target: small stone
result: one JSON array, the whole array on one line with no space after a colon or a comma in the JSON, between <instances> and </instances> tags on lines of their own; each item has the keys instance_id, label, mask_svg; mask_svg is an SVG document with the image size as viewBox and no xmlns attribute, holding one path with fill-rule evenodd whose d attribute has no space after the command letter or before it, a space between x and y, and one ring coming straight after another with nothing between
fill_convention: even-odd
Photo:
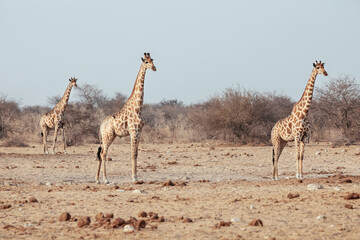
<instances>
[{"instance_id":1,"label":"small stone","mask_svg":"<svg viewBox=\"0 0 360 240\"><path fill-rule=\"evenodd\" d=\"M314 154L317 155L321 155L321 153L322 152L318 151Z\"/></svg>"},{"instance_id":2,"label":"small stone","mask_svg":"<svg viewBox=\"0 0 360 240\"><path fill-rule=\"evenodd\" d=\"M121 218L117 218L111 223L111 227L113 228L117 228L125 224L125 220Z\"/></svg>"},{"instance_id":3,"label":"small stone","mask_svg":"<svg viewBox=\"0 0 360 240\"><path fill-rule=\"evenodd\" d=\"M112 213L106 213L105 216L105 218L113 218L114 216L114 214Z\"/></svg>"},{"instance_id":4,"label":"small stone","mask_svg":"<svg viewBox=\"0 0 360 240\"><path fill-rule=\"evenodd\" d=\"M219 225L220 227L229 226L231 225L231 222L220 221Z\"/></svg>"},{"instance_id":5,"label":"small stone","mask_svg":"<svg viewBox=\"0 0 360 240\"><path fill-rule=\"evenodd\" d=\"M317 215L317 220L323 220L327 218L325 215L319 215L318 217Z\"/></svg>"},{"instance_id":6,"label":"small stone","mask_svg":"<svg viewBox=\"0 0 360 240\"><path fill-rule=\"evenodd\" d=\"M39 201L35 198L33 197L32 197L30 198L29 199L30 204L31 203L35 203Z\"/></svg>"},{"instance_id":7,"label":"small stone","mask_svg":"<svg viewBox=\"0 0 360 240\"><path fill-rule=\"evenodd\" d=\"M249 208L252 210L256 209L255 208L255 207L251 205Z\"/></svg>"},{"instance_id":8,"label":"small stone","mask_svg":"<svg viewBox=\"0 0 360 240\"><path fill-rule=\"evenodd\" d=\"M352 209L353 209L353 205L349 204L345 204L345 208Z\"/></svg>"},{"instance_id":9,"label":"small stone","mask_svg":"<svg viewBox=\"0 0 360 240\"><path fill-rule=\"evenodd\" d=\"M158 218L158 222L165 222L165 220L164 216L162 216Z\"/></svg>"},{"instance_id":10,"label":"small stone","mask_svg":"<svg viewBox=\"0 0 360 240\"><path fill-rule=\"evenodd\" d=\"M59 221L67 221L71 219L71 215L67 212L65 212L61 214L59 218Z\"/></svg>"},{"instance_id":11,"label":"small stone","mask_svg":"<svg viewBox=\"0 0 360 240\"><path fill-rule=\"evenodd\" d=\"M136 230L140 230L141 228L145 228L146 226L146 222L144 220L140 220L136 222L135 227Z\"/></svg>"},{"instance_id":12,"label":"small stone","mask_svg":"<svg viewBox=\"0 0 360 240\"><path fill-rule=\"evenodd\" d=\"M133 226L129 225L125 225L124 227L124 231L123 229L124 233L132 233L136 230L135 229Z\"/></svg>"},{"instance_id":13,"label":"small stone","mask_svg":"<svg viewBox=\"0 0 360 240\"><path fill-rule=\"evenodd\" d=\"M240 219L235 218L231 218L231 220L229 221L234 222L240 222Z\"/></svg>"},{"instance_id":14,"label":"small stone","mask_svg":"<svg viewBox=\"0 0 360 240\"><path fill-rule=\"evenodd\" d=\"M256 219L252 220L249 224L249 226L261 226L262 228L263 224L262 220L258 219Z\"/></svg>"},{"instance_id":15,"label":"small stone","mask_svg":"<svg viewBox=\"0 0 360 240\"><path fill-rule=\"evenodd\" d=\"M142 211L138 213L138 217L143 217L143 218L148 216L148 214L146 212Z\"/></svg>"},{"instance_id":16,"label":"small stone","mask_svg":"<svg viewBox=\"0 0 360 240\"><path fill-rule=\"evenodd\" d=\"M162 185L165 187L174 186L176 185L170 180L166 182Z\"/></svg>"},{"instance_id":17,"label":"small stone","mask_svg":"<svg viewBox=\"0 0 360 240\"><path fill-rule=\"evenodd\" d=\"M189 223L193 222L193 220L189 218L185 218L181 221L184 223Z\"/></svg>"},{"instance_id":18,"label":"small stone","mask_svg":"<svg viewBox=\"0 0 360 240\"><path fill-rule=\"evenodd\" d=\"M9 204L3 204L5 205L0 205L0 209L6 209L11 208L11 205Z\"/></svg>"},{"instance_id":19,"label":"small stone","mask_svg":"<svg viewBox=\"0 0 360 240\"><path fill-rule=\"evenodd\" d=\"M51 187L52 185L52 183L50 182L46 182L46 184L44 184L48 187Z\"/></svg>"},{"instance_id":20,"label":"small stone","mask_svg":"<svg viewBox=\"0 0 360 240\"><path fill-rule=\"evenodd\" d=\"M141 189L140 189L133 190L133 193L136 194L141 194L145 193L145 190Z\"/></svg>"},{"instance_id":21,"label":"small stone","mask_svg":"<svg viewBox=\"0 0 360 240\"><path fill-rule=\"evenodd\" d=\"M307 190L311 190L310 191L319 189L323 189L324 187L322 185L312 184L308 184L307 186Z\"/></svg>"},{"instance_id":22,"label":"small stone","mask_svg":"<svg viewBox=\"0 0 360 240\"><path fill-rule=\"evenodd\" d=\"M90 225L91 219L90 221L90 217L82 217L78 220L77 225L78 227L82 227Z\"/></svg>"},{"instance_id":23,"label":"small stone","mask_svg":"<svg viewBox=\"0 0 360 240\"><path fill-rule=\"evenodd\" d=\"M345 200L358 199L360 198L360 195L357 193L351 193L344 197Z\"/></svg>"},{"instance_id":24,"label":"small stone","mask_svg":"<svg viewBox=\"0 0 360 240\"><path fill-rule=\"evenodd\" d=\"M104 215L101 211L99 214L98 212L95 216L95 220L97 221L99 221L103 220L104 216Z\"/></svg>"},{"instance_id":25,"label":"small stone","mask_svg":"<svg viewBox=\"0 0 360 240\"><path fill-rule=\"evenodd\" d=\"M300 196L298 193L294 194L292 193L290 193L286 196L290 199L296 198Z\"/></svg>"},{"instance_id":26,"label":"small stone","mask_svg":"<svg viewBox=\"0 0 360 240\"><path fill-rule=\"evenodd\" d=\"M334 190L336 191L340 191L342 190L338 187L334 187Z\"/></svg>"},{"instance_id":27,"label":"small stone","mask_svg":"<svg viewBox=\"0 0 360 240\"><path fill-rule=\"evenodd\" d=\"M262 167L264 166L264 164L260 164L257 166Z\"/></svg>"}]
</instances>

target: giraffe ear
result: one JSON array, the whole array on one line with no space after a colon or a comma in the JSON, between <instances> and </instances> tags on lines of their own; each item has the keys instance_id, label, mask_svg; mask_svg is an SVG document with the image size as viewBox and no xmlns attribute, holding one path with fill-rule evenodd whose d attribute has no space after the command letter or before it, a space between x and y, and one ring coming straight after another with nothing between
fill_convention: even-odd
<instances>
[{"instance_id":1,"label":"giraffe ear","mask_svg":"<svg viewBox=\"0 0 360 240\"><path fill-rule=\"evenodd\" d=\"M145 61L144 58L142 58L140 59L144 62Z\"/></svg>"},{"instance_id":2,"label":"giraffe ear","mask_svg":"<svg viewBox=\"0 0 360 240\"><path fill-rule=\"evenodd\" d=\"M326 63L322 63L323 68L325 64Z\"/></svg>"},{"instance_id":3,"label":"giraffe ear","mask_svg":"<svg viewBox=\"0 0 360 240\"><path fill-rule=\"evenodd\" d=\"M313 67L316 67L316 65L317 64L313 63Z\"/></svg>"}]
</instances>

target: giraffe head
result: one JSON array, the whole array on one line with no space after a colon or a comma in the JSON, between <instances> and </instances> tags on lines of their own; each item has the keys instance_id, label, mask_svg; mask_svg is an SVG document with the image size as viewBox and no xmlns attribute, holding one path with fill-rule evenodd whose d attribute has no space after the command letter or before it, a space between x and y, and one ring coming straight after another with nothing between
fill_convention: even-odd
<instances>
[{"instance_id":1,"label":"giraffe head","mask_svg":"<svg viewBox=\"0 0 360 240\"><path fill-rule=\"evenodd\" d=\"M71 85L77 87L77 82L76 84L77 79L75 78L70 78L69 81Z\"/></svg>"},{"instance_id":2,"label":"giraffe head","mask_svg":"<svg viewBox=\"0 0 360 240\"><path fill-rule=\"evenodd\" d=\"M144 53L145 58L141 58L143 62L142 65L147 69L153 69L151 70L156 71L156 68L153 62L153 59L151 58L149 53Z\"/></svg>"},{"instance_id":3,"label":"giraffe head","mask_svg":"<svg viewBox=\"0 0 360 240\"><path fill-rule=\"evenodd\" d=\"M321 61L318 62L316 59L316 63L313 63L314 69L315 70L317 74L321 74L325 76L327 76L328 75L325 69L324 68L324 64L326 63L321 63Z\"/></svg>"}]
</instances>

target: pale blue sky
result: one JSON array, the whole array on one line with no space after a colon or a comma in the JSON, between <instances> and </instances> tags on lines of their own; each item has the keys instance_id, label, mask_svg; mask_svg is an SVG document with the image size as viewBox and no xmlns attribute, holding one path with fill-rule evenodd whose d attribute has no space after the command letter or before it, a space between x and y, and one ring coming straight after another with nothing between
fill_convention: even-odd
<instances>
[{"instance_id":1,"label":"pale blue sky","mask_svg":"<svg viewBox=\"0 0 360 240\"><path fill-rule=\"evenodd\" d=\"M164 99L178 99L187 104L201 102L229 87L239 86L251 90L275 92L286 95L295 100L300 98L310 75L313 61L320 60L326 62L325 67L329 74L328 78L319 75L315 87L321 86L324 82L341 74L348 74L360 80L360 1L334 1L330 0L294 1L264 1L191 0L173 1L167 0L137 1L63 0L59 1L39 0L0 0L0 92L15 100L19 100L23 106L30 105L48 105L48 97L63 94L70 77L77 77L79 85L87 83L98 86L110 97L116 92L120 92L128 96L131 92L144 52L150 52L158 71L147 71L145 83L145 103L157 103ZM76 98L77 92L73 91L70 100Z\"/></svg>"}]
</instances>

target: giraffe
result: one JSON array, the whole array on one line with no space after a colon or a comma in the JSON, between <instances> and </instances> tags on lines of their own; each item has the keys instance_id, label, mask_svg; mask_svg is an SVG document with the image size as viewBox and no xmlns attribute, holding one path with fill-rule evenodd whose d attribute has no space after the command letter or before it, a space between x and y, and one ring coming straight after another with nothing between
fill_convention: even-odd
<instances>
[{"instance_id":1,"label":"giraffe","mask_svg":"<svg viewBox=\"0 0 360 240\"><path fill-rule=\"evenodd\" d=\"M64 153L67 154L66 149L66 142L63 117L65 109L66 109L72 87L77 87L77 78L70 78L69 83L63 96L59 102L55 106L51 111L43 115L40 120L40 125L42 132L41 134L43 138L43 145L44 153L48 154L49 153L46 145L47 141L47 137L50 129L54 129L54 140L52 149L52 153L55 154L55 146L57 138L58 129L62 129L63 142L64 146Z\"/></svg>"},{"instance_id":2,"label":"giraffe","mask_svg":"<svg viewBox=\"0 0 360 240\"><path fill-rule=\"evenodd\" d=\"M99 135L101 143L100 147L98 148L97 157L98 162L96 175L95 179L98 184L101 165L103 162L103 177L105 184L109 183L106 176L106 168L105 163L108 150L110 146L116 137L131 136L131 149L132 171L132 179L135 183L137 180L137 162L139 138L144 122L141 114L142 110L144 94L144 83L146 70L151 69L156 72L156 68L151 58L149 53L144 53L145 58L141 58L142 62L131 94L122 109L118 112L105 118L101 124Z\"/></svg>"},{"instance_id":3,"label":"giraffe","mask_svg":"<svg viewBox=\"0 0 360 240\"><path fill-rule=\"evenodd\" d=\"M300 100L293 107L291 114L285 118L278 121L273 128L271 132L271 139L273 146L273 171L272 175L274 180L278 180L278 160L284 148L289 141L295 141L296 151L296 164L297 168L296 177L298 180L303 178L302 164L303 166L303 158L305 142L309 139L310 133L310 127L309 123L307 119L308 112L311 104L313 93L315 81L318 74L321 74L327 77L327 73L324 68L325 63L317 62L315 63L313 63L313 69L310 77L308 81L304 92Z\"/></svg>"}]
</instances>

